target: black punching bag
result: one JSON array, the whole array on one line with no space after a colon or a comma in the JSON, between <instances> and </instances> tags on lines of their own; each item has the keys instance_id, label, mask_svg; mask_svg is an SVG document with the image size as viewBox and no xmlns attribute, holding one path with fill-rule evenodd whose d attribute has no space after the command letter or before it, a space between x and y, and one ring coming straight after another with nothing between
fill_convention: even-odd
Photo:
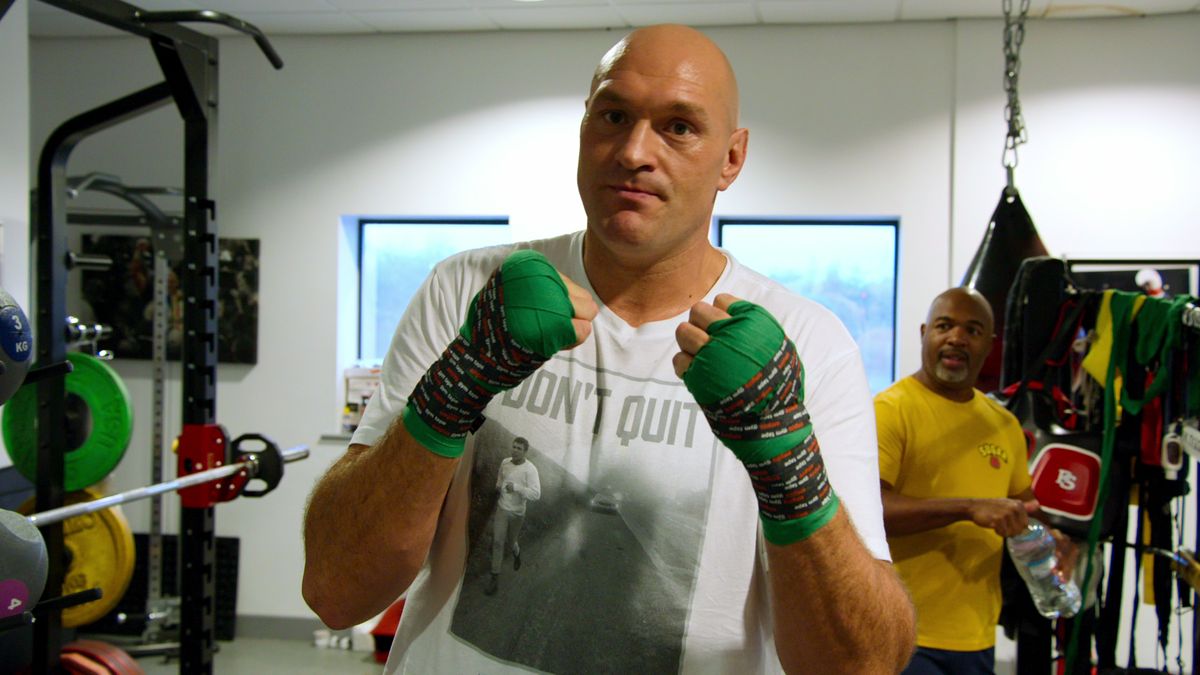
<instances>
[{"instance_id":1,"label":"black punching bag","mask_svg":"<svg viewBox=\"0 0 1200 675\"><path fill-rule=\"evenodd\" d=\"M993 213L984 237L965 274L961 285L978 290L991 304L995 320L995 332L992 349L979 375L976 386L980 391L988 392L999 389L1006 303L1010 287L1016 278L1021 262L1026 258L1049 255L1015 187L1005 187Z\"/></svg>"}]
</instances>

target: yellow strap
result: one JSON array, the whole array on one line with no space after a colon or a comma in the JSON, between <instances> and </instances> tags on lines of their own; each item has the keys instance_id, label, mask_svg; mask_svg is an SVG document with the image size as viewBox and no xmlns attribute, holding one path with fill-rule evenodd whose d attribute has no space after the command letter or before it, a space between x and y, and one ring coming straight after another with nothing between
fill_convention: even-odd
<instances>
[{"instance_id":1,"label":"yellow strap","mask_svg":"<svg viewBox=\"0 0 1200 675\"><path fill-rule=\"evenodd\" d=\"M1111 308L1112 290L1104 290L1094 329L1095 340L1082 362L1082 366L1103 388L1113 346L1115 333ZM1114 380L1114 396L1117 403L1117 422L1121 415L1120 397L1123 381L1118 367ZM1132 322L1145 302L1146 295L1135 297L1128 321Z\"/></svg>"}]
</instances>

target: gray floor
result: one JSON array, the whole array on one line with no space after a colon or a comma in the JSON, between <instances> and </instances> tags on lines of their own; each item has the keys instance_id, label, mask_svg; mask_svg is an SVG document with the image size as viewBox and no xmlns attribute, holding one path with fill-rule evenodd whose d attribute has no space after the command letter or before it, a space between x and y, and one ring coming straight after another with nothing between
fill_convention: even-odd
<instances>
[{"instance_id":1,"label":"gray floor","mask_svg":"<svg viewBox=\"0 0 1200 675\"><path fill-rule=\"evenodd\" d=\"M218 642L219 649L214 657L213 672L223 674L269 675L275 673L294 675L316 674L377 675L382 672L382 664L375 664L372 653L318 648L307 642L288 640L256 638L239 638L229 642ZM166 675L180 672L178 660L167 660L163 655L139 657L137 661L148 675Z\"/></svg>"}]
</instances>

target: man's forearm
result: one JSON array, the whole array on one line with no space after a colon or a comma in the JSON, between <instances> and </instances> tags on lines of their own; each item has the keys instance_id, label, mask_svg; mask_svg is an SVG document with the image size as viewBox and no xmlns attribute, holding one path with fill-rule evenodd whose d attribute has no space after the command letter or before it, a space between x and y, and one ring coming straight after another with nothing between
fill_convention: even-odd
<instances>
[{"instance_id":1,"label":"man's forearm","mask_svg":"<svg viewBox=\"0 0 1200 675\"><path fill-rule=\"evenodd\" d=\"M355 625L381 612L407 588L419 571L431 544L443 499L458 462L429 452L414 440L398 419L383 438L373 447L353 446L332 466L313 491L305 517L305 566L302 592L307 603L328 626L337 629Z\"/></svg>"},{"instance_id":2,"label":"man's forearm","mask_svg":"<svg viewBox=\"0 0 1200 675\"><path fill-rule=\"evenodd\" d=\"M970 499L942 498L921 499L905 496L885 487L881 492L885 528L889 536L899 536L917 533L939 528L960 521L970 519L968 508Z\"/></svg>"},{"instance_id":3,"label":"man's forearm","mask_svg":"<svg viewBox=\"0 0 1200 675\"><path fill-rule=\"evenodd\" d=\"M881 494L885 526L888 536L899 536L918 533L946 526L959 521L965 521L994 531L1001 537L1013 536L1025 528L1028 521L1027 512L1033 510L1037 503L1031 499L1022 499L1023 495L1013 498L915 498L899 494L885 482L881 480Z\"/></svg>"},{"instance_id":4,"label":"man's forearm","mask_svg":"<svg viewBox=\"0 0 1200 675\"><path fill-rule=\"evenodd\" d=\"M786 673L897 673L908 663L915 645L915 614L910 600L898 576L887 562L875 559L862 543L844 511L840 511L831 522L806 540L785 546L767 545L770 590L772 599L776 649Z\"/></svg>"}]
</instances>

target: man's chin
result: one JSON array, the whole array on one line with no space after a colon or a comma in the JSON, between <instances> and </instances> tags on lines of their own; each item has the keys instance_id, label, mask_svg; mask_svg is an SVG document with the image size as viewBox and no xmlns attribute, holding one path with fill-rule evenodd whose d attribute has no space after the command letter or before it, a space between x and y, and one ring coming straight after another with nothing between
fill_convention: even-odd
<instances>
[{"instance_id":1,"label":"man's chin","mask_svg":"<svg viewBox=\"0 0 1200 675\"><path fill-rule=\"evenodd\" d=\"M939 364L935 366L935 372L939 380L949 384L960 385L966 383L970 377L970 373L966 368L958 369L951 369Z\"/></svg>"}]
</instances>

